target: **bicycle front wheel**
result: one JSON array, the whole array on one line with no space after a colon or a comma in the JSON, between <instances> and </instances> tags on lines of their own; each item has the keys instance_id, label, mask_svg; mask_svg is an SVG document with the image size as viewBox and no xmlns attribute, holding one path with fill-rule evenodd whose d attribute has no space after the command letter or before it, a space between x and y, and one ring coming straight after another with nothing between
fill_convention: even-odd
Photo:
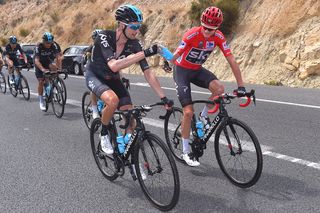
<instances>
[{"instance_id":1,"label":"bicycle front wheel","mask_svg":"<svg viewBox=\"0 0 320 213\"><path fill-rule=\"evenodd\" d=\"M29 100L30 98L30 91L28 83L26 78L22 75L21 74L20 82L20 86L19 84L20 88L18 89L20 89L25 100Z\"/></svg>"},{"instance_id":2,"label":"bicycle front wheel","mask_svg":"<svg viewBox=\"0 0 320 213\"><path fill-rule=\"evenodd\" d=\"M180 189L180 185L178 171L173 157L163 141L159 137L155 135L147 132L141 141L139 141L135 147L134 157L135 170L137 174L138 179L143 192L149 201L157 208L163 211L167 211L173 208L177 204L179 197Z\"/></svg>"},{"instance_id":3,"label":"bicycle front wheel","mask_svg":"<svg viewBox=\"0 0 320 213\"><path fill-rule=\"evenodd\" d=\"M82 99L82 112L83 118L88 129L90 129L93 120L92 113L93 113L91 105L91 96L89 91L87 91L83 94Z\"/></svg>"},{"instance_id":4,"label":"bicycle front wheel","mask_svg":"<svg viewBox=\"0 0 320 213\"><path fill-rule=\"evenodd\" d=\"M62 117L64 113L65 103L63 93L60 86L57 84L56 84L52 87L51 92L51 100L53 111L56 116L56 117L60 118Z\"/></svg>"},{"instance_id":5,"label":"bicycle front wheel","mask_svg":"<svg viewBox=\"0 0 320 213\"><path fill-rule=\"evenodd\" d=\"M100 136L101 131L101 127L102 127L100 118L97 118L92 121L90 132L90 139L92 152L96 163L98 167L101 172L107 179L111 181L115 180L118 176L116 164L113 155L108 155L103 152L101 148L101 138L100 140L101 134ZM113 133L109 130L108 135L109 135L111 140L114 138Z\"/></svg>"},{"instance_id":6,"label":"bicycle front wheel","mask_svg":"<svg viewBox=\"0 0 320 213\"><path fill-rule=\"evenodd\" d=\"M247 188L253 186L259 179L262 173L263 161L261 149L258 140L256 136L249 126L242 122L233 118L231 118L221 124L218 128L215 137L215 152L218 163L222 171L231 182L235 185L242 188Z\"/></svg>"},{"instance_id":7,"label":"bicycle front wheel","mask_svg":"<svg viewBox=\"0 0 320 213\"><path fill-rule=\"evenodd\" d=\"M169 113L165 119L164 126L165 136L167 144L170 150L174 156L179 162L184 163L186 162L182 159L183 149L183 147L181 133L181 123L183 116L183 112L181 108L173 107L172 111L170 112Z\"/></svg>"},{"instance_id":8,"label":"bicycle front wheel","mask_svg":"<svg viewBox=\"0 0 320 213\"><path fill-rule=\"evenodd\" d=\"M67 98L67 91L66 86L63 79L59 77L57 77L57 82L56 82L60 87L63 94L64 101L66 104Z\"/></svg>"},{"instance_id":9,"label":"bicycle front wheel","mask_svg":"<svg viewBox=\"0 0 320 213\"><path fill-rule=\"evenodd\" d=\"M6 92L6 82L4 74L0 71L0 86L1 92L5 94Z\"/></svg>"},{"instance_id":10,"label":"bicycle front wheel","mask_svg":"<svg viewBox=\"0 0 320 213\"><path fill-rule=\"evenodd\" d=\"M16 97L18 93L16 89L15 84L10 84L9 77L8 75L7 80L10 92L14 97Z\"/></svg>"}]
</instances>

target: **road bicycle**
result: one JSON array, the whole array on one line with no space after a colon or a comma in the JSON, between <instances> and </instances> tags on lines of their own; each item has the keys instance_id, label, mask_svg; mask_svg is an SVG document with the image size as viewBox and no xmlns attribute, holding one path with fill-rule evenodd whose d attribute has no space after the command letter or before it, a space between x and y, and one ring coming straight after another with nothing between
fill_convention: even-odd
<instances>
[{"instance_id":1,"label":"road bicycle","mask_svg":"<svg viewBox=\"0 0 320 213\"><path fill-rule=\"evenodd\" d=\"M82 113L84 120L85 123L89 130L90 130L91 124L93 120L93 113L91 99L91 92L89 91L85 91L82 97ZM97 106L98 112L101 118L102 109L104 108L104 104L102 100L98 98L97 102ZM122 82L123 82L127 90L131 89L130 88L130 84L129 79L123 78L122 77Z\"/></svg>"},{"instance_id":2,"label":"road bicycle","mask_svg":"<svg viewBox=\"0 0 320 213\"><path fill-rule=\"evenodd\" d=\"M5 77L2 71L0 69L0 88L1 92L5 94L6 92L6 82Z\"/></svg>"},{"instance_id":3,"label":"road bicycle","mask_svg":"<svg viewBox=\"0 0 320 213\"><path fill-rule=\"evenodd\" d=\"M173 157L166 145L158 136L146 130L142 117L155 106L163 105L163 103L158 103L151 105L137 106L130 110L120 111L115 112L109 126L108 133L111 142L115 152L111 155L105 154L101 149L100 141L101 123L100 118L94 119L91 125L90 133L91 147L96 164L101 172L108 180L112 181L125 174L125 167L128 167L133 180L138 180L144 194L151 203L157 208L163 211L167 211L173 208L178 202L180 191L180 182L177 168ZM136 125L128 142L122 154L117 147L116 138L119 132L118 128L125 129L135 121Z\"/></svg>"},{"instance_id":4,"label":"road bicycle","mask_svg":"<svg viewBox=\"0 0 320 213\"><path fill-rule=\"evenodd\" d=\"M15 75L13 71L12 77L13 81L14 82L10 82L10 79L9 74L7 79L8 81L8 85L10 92L13 95L11 96L17 97L17 94L22 94L24 98L24 99L28 101L30 98L30 90L28 82L25 76L23 76L21 72L23 65L13 66L14 71L19 69L20 73L20 74ZM28 67L27 72L29 69Z\"/></svg>"},{"instance_id":5,"label":"road bicycle","mask_svg":"<svg viewBox=\"0 0 320 213\"><path fill-rule=\"evenodd\" d=\"M65 104L67 101L67 90L64 80L65 80L69 77L68 76L67 70L59 70L57 71L64 74L64 78L62 78L58 76L57 77L57 84L59 84L63 94Z\"/></svg>"},{"instance_id":6,"label":"road bicycle","mask_svg":"<svg viewBox=\"0 0 320 213\"><path fill-rule=\"evenodd\" d=\"M232 99L242 97L247 99L246 103L239 104L242 107L247 107L251 102L251 97L255 104L255 91L253 90L243 95L226 93L216 97L214 100L197 100L192 102L192 104L214 104L214 109L210 111L212 113L219 112L212 120L208 120L208 124L206 129L204 129L203 136L200 138L196 123L199 120L194 113L191 125L191 158L198 160L203 155L209 140L215 131L214 140L214 145L216 158L220 168L227 178L235 185L239 187L246 188L253 186L259 179L262 173L263 161L262 154L258 139L251 128L243 122L230 116L227 111L226 105L230 104ZM177 160L184 163L182 158L183 148L181 136L181 123L183 112L181 108L175 107L170 111L168 111L166 115L161 118L165 119L164 126L166 141L171 151Z\"/></svg>"},{"instance_id":7,"label":"road bicycle","mask_svg":"<svg viewBox=\"0 0 320 213\"><path fill-rule=\"evenodd\" d=\"M64 72L58 71L59 72L54 72L44 73L45 82L44 89L45 113L47 111L49 107L49 102L50 104L51 102L53 111L56 116L56 117L60 118L63 116L66 102L65 103L64 92L62 86L60 83L61 82L59 77L60 73L65 75L64 79L68 75Z\"/></svg>"}]
</instances>

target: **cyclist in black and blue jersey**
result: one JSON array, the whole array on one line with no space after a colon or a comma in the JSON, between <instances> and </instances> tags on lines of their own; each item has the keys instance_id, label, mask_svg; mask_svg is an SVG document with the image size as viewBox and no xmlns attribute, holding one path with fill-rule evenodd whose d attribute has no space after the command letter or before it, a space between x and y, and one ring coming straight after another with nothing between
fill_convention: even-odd
<instances>
[{"instance_id":1,"label":"cyclist in black and blue jersey","mask_svg":"<svg viewBox=\"0 0 320 213\"><path fill-rule=\"evenodd\" d=\"M9 37L9 44L6 45L4 54L5 58L5 61L8 67L9 77L9 82L10 84L14 84L13 73L14 72L13 67L15 66L19 66L19 56L22 55L25 63L27 64L27 58L25 54L17 40L16 36L13 35ZM20 76L20 70L18 69L16 69L17 75Z\"/></svg>"},{"instance_id":2,"label":"cyclist in black and blue jersey","mask_svg":"<svg viewBox=\"0 0 320 213\"><path fill-rule=\"evenodd\" d=\"M92 115L93 119L98 118L99 116L99 114L97 106L97 96L93 93L91 91L91 103ZM93 47L93 44L86 49L85 54L85 66L88 66L90 59ZM94 42L98 35L102 30L103 29L95 29L92 33L91 37L93 41Z\"/></svg>"},{"instance_id":3,"label":"cyclist in black and blue jersey","mask_svg":"<svg viewBox=\"0 0 320 213\"><path fill-rule=\"evenodd\" d=\"M55 42L54 41L54 36L49 32L45 32L42 38L42 42L37 45L35 49L35 74L38 80L38 93L40 109L45 111L45 104L43 98L43 89L45 81L44 76L43 74L47 72L55 72L59 69L61 69L61 50L59 45Z\"/></svg>"},{"instance_id":4,"label":"cyclist in black and blue jersey","mask_svg":"<svg viewBox=\"0 0 320 213\"><path fill-rule=\"evenodd\" d=\"M106 105L102 112L101 149L107 154L113 154L113 148L107 135L108 129L108 124L112 117L114 112L118 107L122 110L133 108L130 96L120 78L119 71L136 63L139 63L146 79L152 88L165 104L168 108L174 103L165 96L159 82L151 70L145 58L155 55L159 52L159 45L154 44L149 48L143 50L141 43L136 38L143 19L141 11L136 7L132 5L122 5L115 11L115 17L118 24L116 31L107 30L100 32L95 40L91 55L90 62L86 68L86 80L88 88L100 98L103 100Z\"/></svg>"}]
</instances>

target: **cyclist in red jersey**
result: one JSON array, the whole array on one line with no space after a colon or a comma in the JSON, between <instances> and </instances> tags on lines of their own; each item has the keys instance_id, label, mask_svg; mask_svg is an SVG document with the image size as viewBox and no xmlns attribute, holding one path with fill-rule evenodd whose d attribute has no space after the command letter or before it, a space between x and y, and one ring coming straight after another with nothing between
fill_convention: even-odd
<instances>
[{"instance_id":1,"label":"cyclist in red jersey","mask_svg":"<svg viewBox=\"0 0 320 213\"><path fill-rule=\"evenodd\" d=\"M224 87L214 74L203 67L202 65L217 45L220 48L230 65L238 85L238 93L245 93L245 89L240 70L222 32L218 30L223 20L223 13L218 7L208 7L203 12L201 16L201 26L192 28L185 33L179 46L176 50L171 61L174 65L174 78L176 85L177 95L183 108L182 129L183 153L183 158L189 166L197 166L201 165L198 161L194 160L190 151L189 139L191 122L194 111L192 103L190 83L192 83L200 87L209 89L212 93L209 99L224 92ZM200 115L199 119L204 123L204 127L208 121L208 106L205 106Z\"/></svg>"}]
</instances>

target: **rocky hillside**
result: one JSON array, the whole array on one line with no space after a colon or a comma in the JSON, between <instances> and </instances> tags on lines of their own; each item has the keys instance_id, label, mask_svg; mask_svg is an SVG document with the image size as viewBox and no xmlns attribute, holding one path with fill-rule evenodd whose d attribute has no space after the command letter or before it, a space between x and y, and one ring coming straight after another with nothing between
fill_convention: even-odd
<instances>
[{"instance_id":1,"label":"rocky hillside","mask_svg":"<svg viewBox=\"0 0 320 213\"><path fill-rule=\"evenodd\" d=\"M229 40L234 53L241 68L245 81L253 83L281 84L287 86L319 88L320 82L320 0L240 0L241 16L233 35ZM6 4L0 6L0 41L4 43L9 35L15 34L22 43L40 41L43 31L52 31L57 41L64 47L73 44L80 44L89 43L91 31L95 28L114 28L115 24L113 15L114 11L120 4L127 3L135 4L143 11L146 25L148 26L146 34L142 38L146 46L153 42L161 42L174 50L184 32L192 25L188 17L188 12L191 4L190 0L78 0L56 0L52 1L40 0L7 0ZM221 80L235 81L226 61L220 52L216 51L208 60L205 66L213 71ZM149 61L154 65L159 64L159 58L154 58ZM138 68L132 67L129 72L140 72ZM156 66L159 74L164 74Z\"/></svg>"}]
</instances>

